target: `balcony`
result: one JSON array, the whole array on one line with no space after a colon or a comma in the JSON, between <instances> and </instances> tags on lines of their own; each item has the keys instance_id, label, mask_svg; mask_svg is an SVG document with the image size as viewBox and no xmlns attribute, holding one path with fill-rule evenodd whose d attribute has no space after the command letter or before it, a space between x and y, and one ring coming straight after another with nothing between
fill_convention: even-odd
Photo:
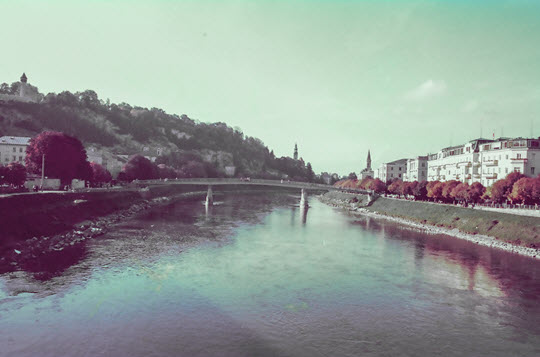
<instances>
[{"instance_id":1,"label":"balcony","mask_svg":"<svg viewBox=\"0 0 540 357\"><path fill-rule=\"evenodd\" d=\"M485 161L485 165L488 166L497 166L498 164L498 160L488 160L490 161Z\"/></svg>"},{"instance_id":2,"label":"balcony","mask_svg":"<svg viewBox=\"0 0 540 357\"><path fill-rule=\"evenodd\" d=\"M525 162L523 163L527 162L527 158L510 158L511 161Z\"/></svg>"},{"instance_id":3,"label":"balcony","mask_svg":"<svg viewBox=\"0 0 540 357\"><path fill-rule=\"evenodd\" d=\"M474 161L473 166L477 167L481 166L481 162L475 162Z\"/></svg>"},{"instance_id":4,"label":"balcony","mask_svg":"<svg viewBox=\"0 0 540 357\"><path fill-rule=\"evenodd\" d=\"M497 179L497 173L492 173L494 174L488 174L491 176L487 176L484 178L489 179Z\"/></svg>"}]
</instances>

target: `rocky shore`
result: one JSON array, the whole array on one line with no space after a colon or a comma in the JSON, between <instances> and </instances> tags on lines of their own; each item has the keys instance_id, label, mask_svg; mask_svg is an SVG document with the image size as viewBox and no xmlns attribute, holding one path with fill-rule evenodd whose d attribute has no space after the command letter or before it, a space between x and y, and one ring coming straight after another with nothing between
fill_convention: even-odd
<instances>
[{"instance_id":1,"label":"rocky shore","mask_svg":"<svg viewBox=\"0 0 540 357\"><path fill-rule=\"evenodd\" d=\"M540 248L534 244L528 244L531 246L525 246L502 240L497 237L481 234L474 232L468 232L431 221L432 224L419 222L412 214L410 218L394 215L372 206L367 207L367 197L361 195L337 192L333 192L320 197L322 202L333 207L344 209L350 214L360 216L366 216L378 219L382 219L398 223L411 229L436 235L448 235L469 241L473 243L518 254L536 259L540 259ZM486 216L486 220L492 221L492 216ZM413 201L408 203L411 205L418 204ZM515 242L522 242L518 238ZM531 228L536 231L535 227Z\"/></svg>"},{"instance_id":2,"label":"rocky shore","mask_svg":"<svg viewBox=\"0 0 540 357\"><path fill-rule=\"evenodd\" d=\"M18 242L7 251L0 257L0 273L14 271L22 269L32 271L34 267L41 265L40 259L46 257L46 262L54 261L57 258L68 256L71 250L76 256L79 245L87 240L100 236L106 233L110 227L122 221L135 216L148 209L168 204L173 201L179 200L198 199L205 198L206 192L189 192L170 197L158 197L133 204L129 208L117 211L108 215L84 221L75 225L71 230L58 234L47 236L34 237Z\"/></svg>"}]
</instances>

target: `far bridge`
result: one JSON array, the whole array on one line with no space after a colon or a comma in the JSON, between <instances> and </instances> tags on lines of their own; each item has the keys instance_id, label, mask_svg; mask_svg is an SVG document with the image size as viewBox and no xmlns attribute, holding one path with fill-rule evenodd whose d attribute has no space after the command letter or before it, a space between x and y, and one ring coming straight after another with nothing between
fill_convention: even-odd
<instances>
[{"instance_id":1,"label":"far bridge","mask_svg":"<svg viewBox=\"0 0 540 357\"><path fill-rule=\"evenodd\" d=\"M258 186L275 187L297 189L301 189L301 197L300 206L308 206L307 196L308 191L339 191L363 194L372 196L373 192L369 190L341 188L329 185L286 180L271 180L261 179L239 178L190 178L188 179L170 179L148 180L136 180L132 183L138 186L159 185L185 185L208 186L206 202L209 206L213 204L213 186L237 186L241 185L248 186Z\"/></svg>"}]
</instances>

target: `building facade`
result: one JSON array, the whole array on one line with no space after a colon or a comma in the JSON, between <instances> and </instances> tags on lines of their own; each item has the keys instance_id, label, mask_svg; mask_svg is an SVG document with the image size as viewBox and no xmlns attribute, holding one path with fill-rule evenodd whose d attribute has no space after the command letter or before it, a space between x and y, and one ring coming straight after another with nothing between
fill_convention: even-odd
<instances>
[{"instance_id":1,"label":"building facade","mask_svg":"<svg viewBox=\"0 0 540 357\"><path fill-rule=\"evenodd\" d=\"M386 183L390 182L395 179L403 180L403 176L406 174L407 166L407 159L402 159L387 163L381 164L378 170L377 174L377 178Z\"/></svg>"},{"instance_id":2,"label":"building facade","mask_svg":"<svg viewBox=\"0 0 540 357\"><path fill-rule=\"evenodd\" d=\"M31 138L29 137L2 136L0 139L0 164L6 165L12 162L18 162L25 166L26 149L29 144Z\"/></svg>"},{"instance_id":3,"label":"building facade","mask_svg":"<svg viewBox=\"0 0 540 357\"><path fill-rule=\"evenodd\" d=\"M418 182L427 180L428 176L427 177L428 165L428 156L418 156L418 157L407 160L406 172L404 176L403 181L410 181L408 182L418 181Z\"/></svg>"}]
</instances>

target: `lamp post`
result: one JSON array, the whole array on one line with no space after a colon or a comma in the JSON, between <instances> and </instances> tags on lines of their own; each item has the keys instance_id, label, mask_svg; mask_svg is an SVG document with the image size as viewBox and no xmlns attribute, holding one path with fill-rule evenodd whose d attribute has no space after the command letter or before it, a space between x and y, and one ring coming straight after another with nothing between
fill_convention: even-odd
<instances>
[{"instance_id":1,"label":"lamp post","mask_svg":"<svg viewBox=\"0 0 540 357\"><path fill-rule=\"evenodd\" d=\"M45 154L43 154L42 157L42 168L41 183L40 188L41 186L41 190L43 190L44 176L45 159Z\"/></svg>"}]
</instances>

